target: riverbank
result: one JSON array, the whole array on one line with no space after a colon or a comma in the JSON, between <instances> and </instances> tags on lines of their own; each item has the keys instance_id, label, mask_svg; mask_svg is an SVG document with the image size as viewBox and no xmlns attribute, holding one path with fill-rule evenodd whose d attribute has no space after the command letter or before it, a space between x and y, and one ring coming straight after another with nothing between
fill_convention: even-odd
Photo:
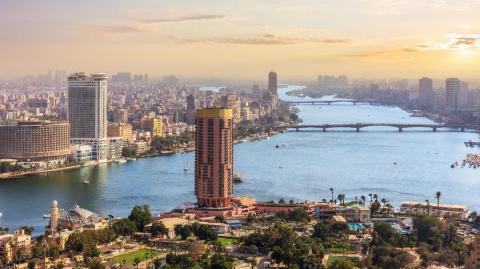
<instances>
[{"instance_id":1,"label":"riverbank","mask_svg":"<svg viewBox=\"0 0 480 269\"><path fill-rule=\"evenodd\" d=\"M75 169L107 163L112 163L112 161L100 162L102 163L95 162L91 162L87 164L67 166L41 170L17 172L1 173L0 176L0 180L19 179L25 176L34 175L40 175L49 173ZM195 151L195 146L187 146L185 147L178 148L171 150L167 150L155 153L147 154L140 155L135 157L135 159L150 158L156 157L167 156L175 154L179 154L193 152ZM254 141L259 141L271 138L270 137L278 134L278 132L273 131L269 133L264 133L256 134L252 136L248 136L241 139L234 140L233 144L237 144L244 143Z\"/></svg>"},{"instance_id":2,"label":"riverbank","mask_svg":"<svg viewBox=\"0 0 480 269\"><path fill-rule=\"evenodd\" d=\"M28 171L9 173L4 173L0 174L0 180L14 179L18 179L25 176L47 174L47 173L63 171L76 169L84 167L95 166L101 164L110 163L113 161L107 161L99 163L97 162L92 162L84 164L78 165L74 165L62 167L47 169L42 170Z\"/></svg>"}]
</instances>

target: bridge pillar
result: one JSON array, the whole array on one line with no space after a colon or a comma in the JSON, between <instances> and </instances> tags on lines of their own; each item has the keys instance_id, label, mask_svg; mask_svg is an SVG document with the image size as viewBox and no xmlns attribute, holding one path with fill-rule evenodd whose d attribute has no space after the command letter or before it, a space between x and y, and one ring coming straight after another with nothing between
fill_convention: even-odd
<instances>
[{"instance_id":1,"label":"bridge pillar","mask_svg":"<svg viewBox=\"0 0 480 269\"><path fill-rule=\"evenodd\" d=\"M462 131L460 132L465 132L465 128L463 127L462 126L460 130Z\"/></svg>"},{"instance_id":2,"label":"bridge pillar","mask_svg":"<svg viewBox=\"0 0 480 269\"><path fill-rule=\"evenodd\" d=\"M298 126L296 129L295 127L297 133L299 130Z\"/></svg>"},{"instance_id":3,"label":"bridge pillar","mask_svg":"<svg viewBox=\"0 0 480 269\"><path fill-rule=\"evenodd\" d=\"M435 127L433 127L433 132L437 132L437 128Z\"/></svg>"},{"instance_id":4,"label":"bridge pillar","mask_svg":"<svg viewBox=\"0 0 480 269\"><path fill-rule=\"evenodd\" d=\"M403 128L399 127L399 132L403 132Z\"/></svg>"},{"instance_id":5,"label":"bridge pillar","mask_svg":"<svg viewBox=\"0 0 480 269\"><path fill-rule=\"evenodd\" d=\"M358 126L356 129L356 132L360 132L360 128Z\"/></svg>"},{"instance_id":6,"label":"bridge pillar","mask_svg":"<svg viewBox=\"0 0 480 269\"><path fill-rule=\"evenodd\" d=\"M323 128L323 132L326 132L326 128Z\"/></svg>"},{"instance_id":7,"label":"bridge pillar","mask_svg":"<svg viewBox=\"0 0 480 269\"><path fill-rule=\"evenodd\" d=\"M356 104L356 102L353 102L354 107Z\"/></svg>"}]
</instances>

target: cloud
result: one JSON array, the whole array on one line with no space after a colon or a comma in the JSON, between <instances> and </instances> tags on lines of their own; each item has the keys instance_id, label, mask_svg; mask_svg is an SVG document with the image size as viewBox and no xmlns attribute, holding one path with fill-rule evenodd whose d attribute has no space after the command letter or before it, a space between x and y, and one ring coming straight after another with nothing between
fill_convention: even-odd
<instances>
[{"instance_id":1,"label":"cloud","mask_svg":"<svg viewBox=\"0 0 480 269\"><path fill-rule=\"evenodd\" d=\"M249 37L223 37L201 38L186 38L172 37L173 40L179 43L210 43L229 44L252 45L288 45L306 43L317 43L340 44L349 43L352 41L348 39L339 39L325 38L309 37L287 36L279 36L271 34L265 34L257 36Z\"/></svg>"},{"instance_id":2,"label":"cloud","mask_svg":"<svg viewBox=\"0 0 480 269\"><path fill-rule=\"evenodd\" d=\"M433 50L455 50L462 49L460 50L471 49L480 49L480 34L467 34L449 33L444 36L447 40L444 42L428 42L417 44L412 45L412 48L416 48L420 51Z\"/></svg>"},{"instance_id":3,"label":"cloud","mask_svg":"<svg viewBox=\"0 0 480 269\"><path fill-rule=\"evenodd\" d=\"M144 23L159 23L178 22L201 21L215 20L227 18L227 16L226 15L216 14L202 14L200 15L194 15L181 17L171 18L157 18L141 20Z\"/></svg>"},{"instance_id":4,"label":"cloud","mask_svg":"<svg viewBox=\"0 0 480 269\"><path fill-rule=\"evenodd\" d=\"M90 26L85 26L81 28L86 31L95 30L99 32L105 33L116 34L120 34L137 33L144 32L144 30L140 28L134 26L126 25L88 25Z\"/></svg>"}]
</instances>

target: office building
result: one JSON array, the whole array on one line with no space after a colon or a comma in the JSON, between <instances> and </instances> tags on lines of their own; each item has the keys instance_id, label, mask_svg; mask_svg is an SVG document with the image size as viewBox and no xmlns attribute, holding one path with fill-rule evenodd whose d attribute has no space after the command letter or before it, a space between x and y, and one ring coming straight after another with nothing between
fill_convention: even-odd
<instances>
[{"instance_id":1,"label":"office building","mask_svg":"<svg viewBox=\"0 0 480 269\"><path fill-rule=\"evenodd\" d=\"M421 106L430 108L433 104L433 80L429 78L425 77L424 77L420 79L419 80L419 102Z\"/></svg>"},{"instance_id":2,"label":"office building","mask_svg":"<svg viewBox=\"0 0 480 269\"><path fill-rule=\"evenodd\" d=\"M270 71L268 75L268 92L275 96L277 96L278 95L277 90L277 73L273 71Z\"/></svg>"},{"instance_id":3,"label":"office building","mask_svg":"<svg viewBox=\"0 0 480 269\"><path fill-rule=\"evenodd\" d=\"M230 206L233 189L233 184L232 180L233 174L233 114L232 109L218 108L197 109L196 130L197 130L196 141L195 168L195 191L198 207L217 208L224 208Z\"/></svg>"},{"instance_id":4,"label":"office building","mask_svg":"<svg viewBox=\"0 0 480 269\"><path fill-rule=\"evenodd\" d=\"M0 159L15 159L19 161L31 162L44 161L65 161L70 154L70 132L68 122L25 121L11 122L4 126L0 126Z\"/></svg>"},{"instance_id":5,"label":"office building","mask_svg":"<svg viewBox=\"0 0 480 269\"><path fill-rule=\"evenodd\" d=\"M146 118L142 119L144 121L143 124L145 130L150 132L151 134L152 139L155 137L163 137L163 132L164 134L163 128L163 124L161 119L153 118Z\"/></svg>"},{"instance_id":6,"label":"office building","mask_svg":"<svg viewBox=\"0 0 480 269\"><path fill-rule=\"evenodd\" d=\"M125 123L109 123L107 131L108 137L121 137L125 142L131 141L134 139L133 134L133 129L132 125Z\"/></svg>"},{"instance_id":7,"label":"office building","mask_svg":"<svg viewBox=\"0 0 480 269\"><path fill-rule=\"evenodd\" d=\"M93 151L93 160L100 161L105 161L108 157L107 122L107 76L101 73L90 75L83 73L76 73L68 76L68 119L70 123L71 144L85 144L92 145Z\"/></svg>"},{"instance_id":8,"label":"office building","mask_svg":"<svg viewBox=\"0 0 480 269\"><path fill-rule=\"evenodd\" d=\"M459 96L461 81L457 78L448 78L446 81L446 106L447 110L456 112L457 110L458 112L459 104Z\"/></svg>"}]
</instances>

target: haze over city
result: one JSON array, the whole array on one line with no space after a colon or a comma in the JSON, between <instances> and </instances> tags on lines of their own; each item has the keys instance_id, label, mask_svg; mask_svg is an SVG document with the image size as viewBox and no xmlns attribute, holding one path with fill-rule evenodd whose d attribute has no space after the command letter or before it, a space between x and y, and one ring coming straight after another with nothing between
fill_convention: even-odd
<instances>
[{"instance_id":1,"label":"haze over city","mask_svg":"<svg viewBox=\"0 0 480 269\"><path fill-rule=\"evenodd\" d=\"M116 269L480 269L480 19L480 0L135 0L68 1L62 0L0 0L0 269L59 269L63 268Z\"/></svg>"},{"instance_id":2,"label":"haze over city","mask_svg":"<svg viewBox=\"0 0 480 269\"><path fill-rule=\"evenodd\" d=\"M452 76L475 80L480 68L479 52L480 42L479 16L480 0L451 1L439 0L397 0L255 1L250 0L238 1L84 1L76 3L65 1L26 1L4 0L0 3L0 79L10 79L32 74L44 73L50 69L65 69L71 72L84 70L101 71L110 74L121 71L148 73L153 79L172 74L185 78L200 79L210 78L242 80L263 78L265 72L272 69L282 74L282 80L314 79L320 73L332 73L345 74L351 77L384 78L402 77L414 79L424 75L441 79Z\"/></svg>"}]
</instances>

